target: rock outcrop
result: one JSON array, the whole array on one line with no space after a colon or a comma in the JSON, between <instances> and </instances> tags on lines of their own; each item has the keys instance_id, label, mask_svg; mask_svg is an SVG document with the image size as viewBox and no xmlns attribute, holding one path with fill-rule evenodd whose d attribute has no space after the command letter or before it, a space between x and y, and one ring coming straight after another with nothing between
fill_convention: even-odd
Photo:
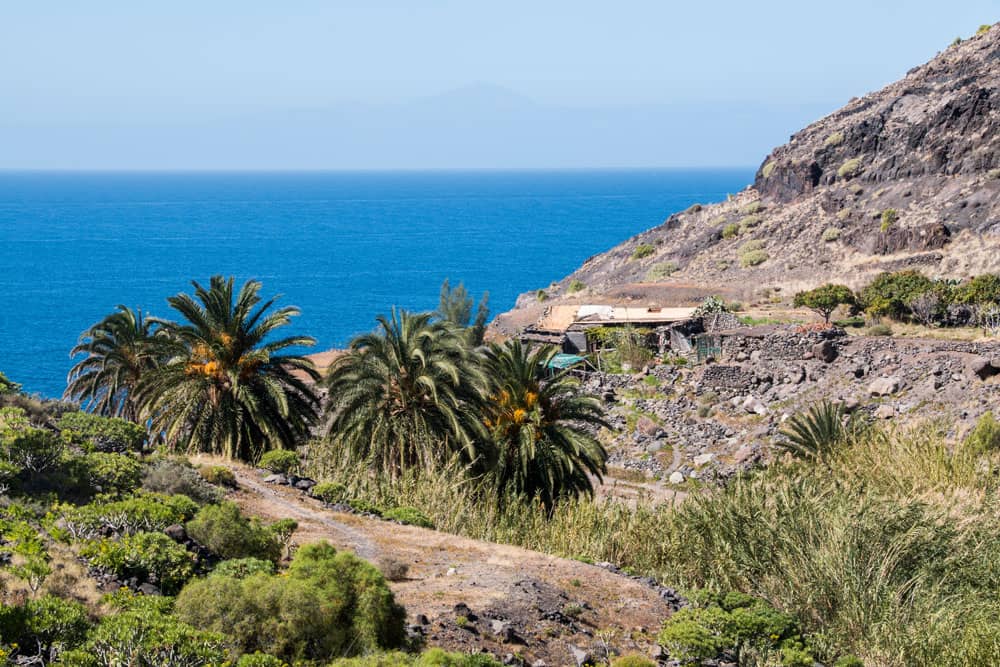
<instances>
[{"instance_id":1,"label":"rock outcrop","mask_svg":"<svg viewBox=\"0 0 1000 667\"><path fill-rule=\"evenodd\" d=\"M788 143L773 150L762 162L752 185L723 203L695 206L595 257L545 292L548 300L543 306L531 292L519 299L520 319L501 316L496 323L501 333L508 333L553 303L611 300L679 304L712 292L748 300L767 290L799 290L833 279L856 287L880 271L918 268L932 276L957 278L1000 269L1000 23L981 34L950 47L884 89L850 101L846 106L793 135ZM575 280L587 287L570 294L567 288Z\"/></svg>"}]
</instances>

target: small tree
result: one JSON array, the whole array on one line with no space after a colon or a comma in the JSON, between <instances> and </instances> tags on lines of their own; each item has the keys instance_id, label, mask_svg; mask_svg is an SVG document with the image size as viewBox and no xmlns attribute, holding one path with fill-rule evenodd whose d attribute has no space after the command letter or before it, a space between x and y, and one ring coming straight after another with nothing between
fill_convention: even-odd
<instances>
[{"instance_id":1,"label":"small tree","mask_svg":"<svg viewBox=\"0 0 1000 667\"><path fill-rule=\"evenodd\" d=\"M479 303L474 320L472 316L474 301L461 282L455 287L451 287L449 280L445 279L441 287L437 317L444 321L467 331L470 344L477 346L482 344L490 313L488 304L489 298L488 292L484 293Z\"/></svg>"},{"instance_id":2,"label":"small tree","mask_svg":"<svg viewBox=\"0 0 1000 667\"><path fill-rule=\"evenodd\" d=\"M831 313L841 305L854 305L856 301L853 291L845 285L828 283L812 290L797 293L794 298L794 306L799 307L806 307L823 317L825 323L829 323Z\"/></svg>"}]
</instances>

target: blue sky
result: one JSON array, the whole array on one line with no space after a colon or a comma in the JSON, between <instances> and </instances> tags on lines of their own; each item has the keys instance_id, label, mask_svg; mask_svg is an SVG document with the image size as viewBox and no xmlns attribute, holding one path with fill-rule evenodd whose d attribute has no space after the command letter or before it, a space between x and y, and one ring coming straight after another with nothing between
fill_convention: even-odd
<instances>
[{"instance_id":1,"label":"blue sky","mask_svg":"<svg viewBox=\"0 0 1000 667\"><path fill-rule=\"evenodd\" d=\"M339 2L174 1L167 3L37 1L5 4L0 16L0 168L181 168L214 169L676 166L752 165L804 124L899 77L961 36L997 19L997 0L949 2L748 2L590 1L418 2L414 0Z\"/></svg>"}]
</instances>

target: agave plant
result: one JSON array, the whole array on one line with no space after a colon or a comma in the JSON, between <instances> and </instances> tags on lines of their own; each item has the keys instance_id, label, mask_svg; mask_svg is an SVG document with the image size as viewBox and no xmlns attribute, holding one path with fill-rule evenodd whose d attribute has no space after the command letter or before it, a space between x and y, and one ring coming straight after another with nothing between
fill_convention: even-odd
<instances>
[{"instance_id":1,"label":"agave plant","mask_svg":"<svg viewBox=\"0 0 1000 667\"><path fill-rule=\"evenodd\" d=\"M791 417L781 432L785 439L776 441L775 445L790 452L794 455L809 459L824 459L847 439L851 429L845 422L845 413L842 403L824 400L811 406L807 412L797 414Z\"/></svg>"},{"instance_id":2,"label":"agave plant","mask_svg":"<svg viewBox=\"0 0 1000 667\"><path fill-rule=\"evenodd\" d=\"M410 468L433 469L457 452L467 464L483 458L482 446L487 442L479 407L485 383L479 364L460 332L446 323L432 321L432 315L393 311L389 317L379 316L377 331L352 340L348 353L333 362L326 380L328 391L328 436L333 439L345 461L367 463L393 477Z\"/></svg>"},{"instance_id":3,"label":"agave plant","mask_svg":"<svg viewBox=\"0 0 1000 667\"><path fill-rule=\"evenodd\" d=\"M319 402L312 385L319 379L312 362L305 357L284 352L289 348L314 345L312 337L294 336L273 340L271 336L300 312L291 305L271 311L276 299L261 302L259 281L248 281L234 294L234 278L212 277L208 289L193 281L194 296L182 293L168 299L169 304L184 320L183 324L160 320L168 360L145 375L139 389L145 413L151 420L153 432L159 433L170 446L187 451L204 451L253 462L267 449L291 449L308 436L318 413Z\"/></svg>"},{"instance_id":4,"label":"agave plant","mask_svg":"<svg viewBox=\"0 0 1000 667\"><path fill-rule=\"evenodd\" d=\"M136 392L143 375L157 366L161 360L162 349L157 345L157 322L139 310L133 310L120 304L116 310L84 331L79 342L70 352L71 357L86 355L70 370L63 398L80 402L100 415L137 420L139 407Z\"/></svg>"},{"instance_id":5,"label":"agave plant","mask_svg":"<svg viewBox=\"0 0 1000 667\"><path fill-rule=\"evenodd\" d=\"M486 352L486 365L492 386L485 408L485 423L491 434L494 445L492 460L488 462L488 475L494 483L501 501L510 494L537 499L550 511L559 498L593 493L592 479L600 479L606 471L607 452L592 433L593 427L606 426L600 401L580 392L577 382L564 371L550 376L550 362L558 350L550 347L527 348L514 339L503 345L492 344Z\"/></svg>"}]
</instances>

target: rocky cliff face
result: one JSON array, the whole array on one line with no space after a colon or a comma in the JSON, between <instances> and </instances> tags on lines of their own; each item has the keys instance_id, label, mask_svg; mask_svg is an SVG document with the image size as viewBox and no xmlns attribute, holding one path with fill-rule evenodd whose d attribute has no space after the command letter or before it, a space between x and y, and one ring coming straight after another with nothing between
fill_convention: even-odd
<instances>
[{"instance_id":1,"label":"rocky cliff face","mask_svg":"<svg viewBox=\"0 0 1000 667\"><path fill-rule=\"evenodd\" d=\"M711 291L752 299L764 290L797 290L831 280L857 285L879 271L915 266L929 275L958 278L1000 268L1000 23L984 33L953 46L884 89L860 98L795 134L788 143L775 149L762 163L751 186L727 202L696 207L671 215L665 222L592 259L546 292L558 301L628 300L664 304L683 303ZM515 328L542 308L532 293L519 300L520 314L498 318L500 330ZM568 295L570 281L582 282L586 288Z\"/></svg>"}]
</instances>

